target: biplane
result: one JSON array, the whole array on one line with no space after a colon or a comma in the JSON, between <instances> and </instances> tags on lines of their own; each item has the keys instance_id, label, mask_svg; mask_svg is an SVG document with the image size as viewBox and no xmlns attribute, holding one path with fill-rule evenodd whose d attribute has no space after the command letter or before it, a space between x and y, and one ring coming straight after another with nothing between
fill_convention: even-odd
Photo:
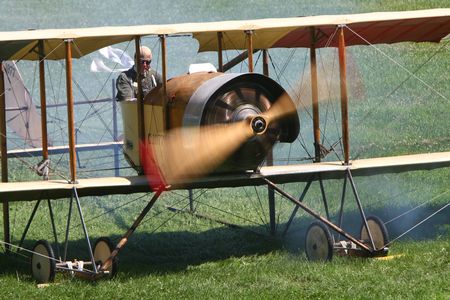
<instances>
[{"instance_id":1,"label":"biplane","mask_svg":"<svg viewBox=\"0 0 450 300\"><path fill-rule=\"evenodd\" d=\"M0 197L3 204L3 243L8 251L12 246L10 238L9 203L16 201L38 201L23 234L23 241L43 194L48 199L70 199L69 221L72 213L72 198L76 203L90 252L88 260L56 258L50 244L43 240L38 241L30 252L33 277L39 282L53 281L56 271L74 273L85 278L95 279L114 276L116 269L116 258L140 223L161 195L167 190L248 186L268 186L271 231L275 231L274 194L278 193L295 205L289 223L301 208L316 219L307 230L305 241L305 253L310 260L331 260L333 253L371 257L387 255L389 243L387 231L382 221L374 216L366 216L353 177L450 167L450 152L442 152L352 160L350 155L346 55L346 47L356 45L432 42L438 43L450 33L450 9L433 9L429 10L301 17L200 23L68 29L58 29L0 32L0 61L21 60L39 61L40 75L41 133L40 152L44 162L50 158L46 115L45 72L44 62L50 60L65 61L66 79L69 167L70 177L62 180L51 177L41 181L8 182L8 159L4 75L0 71L0 125L1 169ZM73 59L82 57L104 47L123 42L134 42L138 65L141 39L149 36L159 38L163 84L144 96L140 91L136 100L120 102L124 129L123 153L127 161L136 171L136 176L80 179L77 175L77 148L75 137L72 69ZM268 75L269 50L276 48L308 48L310 52L311 96L313 119L314 156L312 163L273 165L271 149L277 142L290 143L296 140L301 127L297 107L287 91ZM84 221L79 197L138 193L153 192L151 199L116 246L106 238L100 238L92 247ZM344 157L342 161L324 161L319 118L318 84L316 50L325 47L338 48L342 144ZM167 79L167 39L186 34L199 42L199 52L217 52L217 70L196 71ZM312 182L340 178L343 190L337 222L332 222L327 210L324 216L302 202ZM358 237L341 227L346 186L351 186L362 222ZM227 73L232 62L224 63L223 52L232 49L244 51L234 61L247 61L248 73ZM283 189L280 184L289 182L305 182L306 186L296 198ZM263 75L254 71L254 55L258 50L262 53ZM324 207L328 206L327 199L322 188ZM66 240L70 228L66 227Z\"/></svg>"}]
</instances>

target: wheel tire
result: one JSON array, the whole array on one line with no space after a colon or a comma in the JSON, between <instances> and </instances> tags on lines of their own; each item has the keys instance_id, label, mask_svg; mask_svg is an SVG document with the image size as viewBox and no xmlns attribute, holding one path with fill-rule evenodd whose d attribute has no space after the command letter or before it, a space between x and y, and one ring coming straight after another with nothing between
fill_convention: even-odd
<instances>
[{"instance_id":1,"label":"wheel tire","mask_svg":"<svg viewBox=\"0 0 450 300\"><path fill-rule=\"evenodd\" d=\"M53 282L55 277L56 271L56 263L54 253L52 248L49 243L45 240L40 240L35 243L33 249L33 253L31 259L31 268L33 278L35 279L37 283L44 283Z\"/></svg>"},{"instance_id":2,"label":"wheel tire","mask_svg":"<svg viewBox=\"0 0 450 300\"><path fill-rule=\"evenodd\" d=\"M308 228L306 233L305 242L305 251L308 259L312 261L331 261L333 254L333 241L332 237L328 228L324 223L316 221L311 224Z\"/></svg>"},{"instance_id":3,"label":"wheel tire","mask_svg":"<svg viewBox=\"0 0 450 300\"><path fill-rule=\"evenodd\" d=\"M110 239L106 237L102 237L98 239L97 239L95 243L93 251L94 259L97 265L99 261L101 266L111 255L114 249L114 247ZM115 258L111 266L106 270L110 272L109 273L107 277L111 279L112 278L116 275L117 271L118 264L116 259Z\"/></svg>"},{"instance_id":4,"label":"wheel tire","mask_svg":"<svg viewBox=\"0 0 450 300\"><path fill-rule=\"evenodd\" d=\"M389 238L387 230L383 222L379 217L375 216L370 216L366 218L368 226L372 236L375 246L376 250L380 250L389 242ZM372 245L366 228L363 221L363 223L361 226L360 234L360 238L363 242L365 244L372 248Z\"/></svg>"}]
</instances>

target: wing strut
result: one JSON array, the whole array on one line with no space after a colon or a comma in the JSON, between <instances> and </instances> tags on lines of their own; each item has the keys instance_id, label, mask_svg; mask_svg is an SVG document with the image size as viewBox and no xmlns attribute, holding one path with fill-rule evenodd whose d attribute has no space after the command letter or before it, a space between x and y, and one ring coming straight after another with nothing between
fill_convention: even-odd
<instances>
[{"instance_id":1,"label":"wing strut","mask_svg":"<svg viewBox=\"0 0 450 300\"><path fill-rule=\"evenodd\" d=\"M218 71L220 72L224 72L223 57L223 33L221 32L217 32L218 44Z\"/></svg>"},{"instance_id":2,"label":"wing strut","mask_svg":"<svg viewBox=\"0 0 450 300\"><path fill-rule=\"evenodd\" d=\"M344 30L345 26L340 24L339 29L339 51L340 80L341 100L341 109L342 127L342 131L344 154L344 164L347 165L349 164L349 143L348 108L347 81L346 74L346 55Z\"/></svg>"},{"instance_id":3,"label":"wing strut","mask_svg":"<svg viewBox=\"0 0 450 300\"><path fill-rule=\"evenodd\" d=\"M3 71L3 64L0 60L0 143L1 165L1 182L8 182L8 172L7 149L6 123L5 91ZM3 223L4 233L5 249L7 253L10 249L10 231L9 208L9 203L7 199L1 199L3 204Z\"/></svg>"},{"instance_id":4,"label":"wing strut","mask_svg":"<svg viewBox=\"0 0 450 300\"><path fill-rule=\"evenodd\" d=\"M247 43L248 51L247 49L248 55L248 69L249 73L253 73L254 69L253 62L253 31L251 30L247 30L249 31L245 31L246 37L247 35L247 39L248 45Z\"/></svg>"},{"instance_id":5,"label":"wing strut","mask_svg":"<svg viewBox=\"0 0 450 300\"><path fill-rule=\"evenodd\" d=\"M316 44L317 38L315 26L310 28L311 42L310 52L311 86L312 105L313 113L313 121L314 141L315 155L314 162L321 162L320 143L319 111L318 94L318 77L317 73L316 50Z\"/></svg>"},{"instance_id":6,"label":"wing strut","mask_svg":"<svg viewBox=\"0 0 450 300\"><path fill-rule=\"evenodd\" d=\"M167 36L165 35L160 35L159 38L161 46L161 55L162 77L162 85L164 98L163 105L163 116L165 119L165 126L164 130L166 130L171 127L170 126L171 122L170 118L171 118L168 107L169 103L169 100L167 96Z\"/></svg>"},{"instance_id":7,"label":"wing strut","mask_svg":"<svg viewBox=\"0 0 450 300\"><path fill-rule=\"evenodd\" d=\"M42 154L43 158L42 161L46 161L48 158L48 147L47 124L47 113L46 98L46 94L45 85L46 87L45 78L45 70L44 41L40 40L38 43L39 47L39 71L40 93L41 115L41 120L42 150Z\"/></svg>"},{"instance_id":8,"label":"wing strut","mask_svg":"<svg viewBox=\"0 0 450 300\"><path fill-rule=\"evenodd\" d=\"M275 201L275 196L273 188L272 189L269 185L268 188L268 198L269 212L270 234L275 237L276 231L276 224ZM263 56L263 75L269 77L269 56L268 49L264 49L262 50ZM273 149L270 149L267 154L266 163L267 166L273 166Z\"/></svg>"},{"instance_id":9,"label":"wing strut","mask_svg":"<svg viewBox=\"0 0 450 300\"><path fill-rule=\"evenodd\" d=\"M129 237L133 234L136 229L153 206L158 198L162 193L164 189L160 187L155 193L152 198L147 205L139 215L136 219L132 225L121 239L115 248L112 252L110 256L102 265L99 271L100 271L107 270L111 267L113 263L115 258L128 241Z\"/></svg>"},{"instance_id":10,"label":"wing strut","mask_svg":"<svg viewBox=\"0 0 450 300\"><path fill-rule=\"evenodd\" d=\"M284 197L286 198L315 218L319 220L335 231L348 239L355 244L368 253L375 255L379 253L384 253L384 249L375 249L375 247L371 249L361 241L355 238L342 229L338 226L331 222L327 219L323 217L318 213L313 210L303 203L295 198L291 195L284 191L271 181L265 177L263 178L267 183L267 184ZM366 225L367 227L367 223L365 219Z\"/></svg>"},{"instance_id":11,"label":"wing strut","mask_svg":"<svg viewBox=\"0 0 450 300\"><path fill-rule=\"evenodd\" d=\"M69 39L70 40L65 40L66 52L66 81L67 103L67 108L68 120L67 118L68 126L69 146L70 162L71 182L74 183L76 182L76 153L75 144L74 111L74 104L72 88L72 46L73 40Z\"/></svg>"},{"instance_id":12,"label":"wing strut","mask_svg":"<svg viewBox=\"0 0 450 300\"><path fill-rule=\"evenodd\" d=\"M141 37L136 35L135 40L135 61L137 88L137 113L138 131L138 135L139 141L143 141L145 136L144 119L144 101L143 103L144 97L142 87L142 76L140 70L141 65L140 59L141 55L140 51L141 43ZM140 154L139 157L139 165L142 166L143 158Z\"/></svg>"}]
</instances>

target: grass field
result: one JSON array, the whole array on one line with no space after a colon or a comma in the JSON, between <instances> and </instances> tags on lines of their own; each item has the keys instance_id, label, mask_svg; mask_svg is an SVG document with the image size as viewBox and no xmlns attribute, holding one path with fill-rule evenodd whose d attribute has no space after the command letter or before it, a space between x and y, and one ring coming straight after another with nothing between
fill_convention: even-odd
<instances>
[{"instance_id":1,"label":"grass field","mask_svg":"<svg viewBox=\"0 0 450 300\"><path fill-rule=\"evenodd\" d=\"M29 275L28 266L22 258L12 259L4 256L0 257L2 268L0 279L2 290L1 298L36 298L45 297L70 298L74 297L121 298L224 298L228 299L245 298L363 298L367 299L398 298L445 299L449 296L448 278L450 274L449 263L449 228L441 228L439 232L431 226L426 226L433 234L418 241L407 239L394 244L391 250L392 260L363 259L335 257L331 263L314 263L307 261L303 251L303 235L307 220L296 224L286 240L265 238L245 230L230 229L216 224L198 220L186 215L180 215L170 221L163 230L150 235L151 230L140 229L120 257L119 274L114 280L91 283L58 275L56 283L38 290ZM79 238L70 243L71 254L78 258L84 252L85 243ZM94 233L102 227L88 223ZM254 226L246 229L259 230ZM111 235L117 241L118 235ZM145 228L152 222L144 223Z\"/></svg>"},{"instance_id":2,"label":"grass field","mask_svg":"<svg viewBox=\"0 0 450 300\"><path fill-rule=\"evenodd\" d=\"M390 249L391 259L387 260L335 257L329 263L312 263L307 260L304 251L304 233L312 219L304 213L299 213L285 238L280 237L294 205L276 195L277 237L268 235L268 207L265 186L194 191L197 211L240 225L243 229L235 229L186 214L170 212L165 206L188 207L187 193L183 191L164 194L119 256L119 272L115 279L89 282L58 274L54 284L38 289L30 274L28 254L0 255L0 299L82 298L119 299L151 298L166 299L178 298L261 299L286 298L313 299L450 299L450 211L448 207L394 243ZM437 44L380 46L381 50L412 71L436 52L428 64L415 73L430 84L444 99L411 79L402 84L408 75L399 71L392 61L387 60L370 47L357 47L350 50L358 64L366 95L352 100L350 111L351 147L354 158L450 150L450 145L450 88L450 53L448 42L442 50ZM367 214L376 214L386 222L390 237L394 239L425 218L449 203L450 168L442 169L356 178L357 187ZM109 196L81 199L91 241L104 235L117 242L149 199L148 194L127 196ZM450 6L448 1L346 1L358 3L359 11L419 9ZM42 203L23 246L29 248L39 239L53 240L47 205ZM35 203L11 203L13 243L17 243ZM70 232L69 258L88 259L78 216L74 215ZM344 227L352 233L357 233L361 225L351 194L348 189ZM332 180L325 182L332 217L336 219L343 181ZM68 201L52 201L61 249L68 210ZM324 214L319 185L314 183L304 201L310 206ZM299 145L289 146L276 147L276 156L282 164L291 152L301 157L306 155ZM306 113L301 111L302 131L307 143L311 144L311 123ZM12 163L11 181L28 178L29 171ZM339 111L339 106L330 100L320 119L333 121L332 111ZM296 197L301 193L305 183L293 183L282 186ZM332 141L336 124L329 124L328 135ZM425 204L397 220L392 219L421 204Z\"/></svg>"}]
</instances>

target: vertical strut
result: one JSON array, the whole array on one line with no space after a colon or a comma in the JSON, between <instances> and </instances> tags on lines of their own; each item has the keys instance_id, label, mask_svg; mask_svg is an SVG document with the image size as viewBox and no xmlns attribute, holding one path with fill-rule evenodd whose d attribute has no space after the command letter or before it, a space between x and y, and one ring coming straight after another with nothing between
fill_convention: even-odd
<instances>
[{"instance_id":1,"label":"vertical strut","mask_svg":"<svg viewBox=\"0 0 450 300\"><path fill-rule=\"evenodd\" d=\"M223 68L223 33L221 32L217 32L218 44L218 70L219 72L223 72L224 71Z\"/></svg>"},{"instance_id":2,"label":"vertical strut","mask_svg":"<svg viewBox=\"0 0 450 300\"><path fill-rule=\"evenodd\" d=\"M252 73L254 69L253 64L253 32L252 30L248 30L244 32L247 36L247 40L248 44L247 43L248 55L248 72L251 73Z\"/></svg>"},{"instance_id":3,"label":"vertical strut","mask_svg":"<svg viewBox=\"0 0 450 300\"><path fill-rule=\"evenodd\" d=\"M116 88L115 81L113 78L112 83L112 108L113 128L113 138L114 142L118 142L118 134L117 115L117 102L115 98L116 92ZM117 144L115 144L114 147L114 163L115 175L116 177L120 176L119 169L119 148Z\"/></svg>"},{"instance_id":4,"label":"vertical strut","mask_svg":"<svg viewBox=\"0 0 450 300\"><path fill-rule=\"evenodd\" d=\"M38 200L34 207L31 215L26 225L23 233L18 246L19 246L17 251L19 251L20 250L22 246L24 241L35 215L40 204L41 200Z\"/></svg>"},{"instance_id":5,"label":"vertical strut","mask_svg":"<svg viewBox=\"0 0 450 300\"><path fill-rule=\"evenodd\" d=\"M70 162L71 182L74 183L76 182L76 160L75 137L74 109L74 105L72 89L72 47L71 47L73 40L65 40L66 52L66 82L67 102L68 126L69 146Z\"/></svg>"},{"instance_id":6,"label":"vertical strut","mask_svg":"<svg viewBox=\"0 0 450 300\"><path fill-rule=\"evenodd\" d=\"M67 254L69 238L70 224L72 212L73 200L73 196L72 194L70 199L69 206L69 211L67 219L67 224L66 228L65 239L64 252L63 261L66 261L67 259Z\"/></svg>"},{"instance_id":7,"label":"vertical strut","mask_svg":"<svg viewBox=\"0 0 450 300\"><path fill-rule=\"evenodd\" d=\"M268 197L269 211L270 233L273 237L275 235L276 231L276 224L275 201L275 194L273 189L269 185L268 187ZM268 51L267 49L263 49L263 75L269 77L269 58ZM266 162L267 166L273 166L273 151L271 148L268 152Z\"/></svg>"},{"instance_id":8,"label":"vertical strut","mask_svg":"<svg viewBox=\"0 0 450 300\"><path fill-rule=\"evenodd\" d=\"M39 64L40 94L41 116L41 124L42 146L42 154L44 162L48 157L48 148L47 125L47 120L46 97L46 93L45 72L45 68L44 41L40 40L38 43L39 47Z\"/></svg>"},{"instance_id":9,"label":"vertical strut","mask_svg":"<svg viewBox=\"0 0 450 300\"><path fill-rule=\"evenodd\" d=\"M323 181L319 173L319 183L323 201L326 214L328 220L330 220L329 210L328 208L328 204L324 188L323 183Z\"/></svg>"},{"instance_id":10,"label":"vertical strut","mask_svg":"<svg viewBox=\"0 0 450 300\"><path fill-rule=\"evenodd\" d=\"M319 113L318 90L317 66L316 57L316 32L314 27L311 27L310 30L311 39L310 54L311 81L311 94L312 98L313 118L314 143L315 155L314 162L321 162L320 149L320 130Z\"/></svg>"},{"instance_id":11,"label":"vertical strut","mask_svg":"<svg viewBox=\"0 0 450 300\"><path fill-rule=\"evenodd\" d=\"M74 186L73 191L76 202L83 230L88 247L88 249L93 267L95 273L97 273L97 268L93 254L91 244L89 239L88 232L86 226L79 199L76 188Z\"/></svg>"},{"instance_id":12,"label":"vertical strut","mask_svg":"<svg viewBox=\"0 0 450 300\"><path fill-rule=\"evenodd\" d=\"M299 208L298 204L297 206L295 206L293 211L285 227L285 229L283 233L283 236L285 236ZM312 183L313 179L309 179L307 183L300 197L299 196L299 201L302 202L304 198Z\"/></svg>"},{"instance_id":13,"label":"vertical strut","mask_svg":"<svg viewBox=\"0 0 450 300\"><path fill-rule=\"evenodd\" d=\"M275 193L273 189L269 185L268 187L268 194L269 212L270 232L271 235L274 236L276 232L276 221L275 202Z\"/></svg>"},{"instance_id":14,"label":"vertical strut","mask_svg":"<svg viewBox=\"0 0 450 300\"><path fill-rule=\"evenodd\" d=\"M347 166L349 163L349 140L348 117L348 99L347 90L346 67L345 42L344 31L344 27L342 24L339 28L339 55L340 77L340 82L341 104L342 132L344 153L344 162Z\"/></svg>"},{"instance_id":15,"label":"vertical strut","mask_svg":"<svg viewBox=\"0 0 450 300\"><path fill-rule=\"evenodd\" d=\"M169 129L171 123L170 119L170 115L169 106L167 95L167 58L166 39L166 35L160 35L159 37L161 45L162 75L163 93L164 97L163 106L163 115L165 119L165 130Z\"/></svg>"},{"instance_id":16,"label":"vertical strut","mask_svg":"<svg viewBox=\"0 0 450 300\"><path fill-rule=\"evenodd\" d=\"M264 75L269 77L269 54L268 49L264 49L262 50L263 54L263 73Z\"/></svg>"},{"instance_id":17,"label":"vertical strut","mask_svg":"<svg viewBox=\"0 0 450 300\"><path fill-rule=\"evenodd\" d=\"M315 218L323 222L329 227L347 238L363 249L370 252L370 249L364 244L360 241L344 231L339 227L334 224L307 206L303 203L299 201L281 189L272 182L266 178L263 178L267 183L273 187L276 191L289 200L301 208L309 214Z\"/></svg>"},{"instance_id":18,"label":"vertical strut","mask_svg":"<svg viewBox=\"0 0 450 300\"><path fill-rule=\"evenodd\" d=\"M52 229L54 237L55 244L58 258L61 259L60 250L57 234L56 227L54 219L53 209L52 208L50 199L48 199L48 205L50 217Z\"/></svg>"},{"instance_id":19,"label":"vertical strut","mask_svg":"<svg viewBox=\"0 0 450 300\"><path fill-rule=\"evenodd\" d=\"M343 210L345 199L346 190L347 182L347 173L344 177L344 181L342 193L340 208L339 214L338 225L340 227L342 227L343 219Z\"/></svg>"},{"instance_id":20,"label":"vertical strut","mask_svg":"<svg viewBox=\"0 0 450 300\"><path fill-rule=\"evenodd\" d=\"M141 44L141 40L140 36L135 36L135 66L136 70L137 92L137 112L138 132L138 136L139 142L143 142L145 137L144 116L144 105L143 100L144 98L142 86L142 83L141 64L140 60L141 56L140 50ZM142 168L142 162L145 160L141 156L143 151L139 151L139 164Z\"/></svg>"},{"instance_id":21,"label":"vertical strut","mask_svg":"<svg viewBox=\"0 0 450 300\"><path fill-rule=\"evenodd\" d=\"M364 225L367 230L373 250L377 250L375 246L373 238L367 222L366 216L362 207L358 193L353 178L351 174L350 169L347 169L346 176L348 176L354 195L363 221Z\"/></svg>"},{"instance_id":22,"label":"vertical strut","mask_svg":"<svg viewBox=\"0 0 450 300\"><path fill-rule=\"evenodd\" d=\"M1 182L8 182L8 171L7 148L6 121L6 102L4 82L3 67L2 61L0 61L0 143L1 165ZM6 242L5 247L7 253L10 249L10 230L9 207L9 201L6 199L1 199L3 206L3 218L4 240Z\"/></svg>"},{"instance_id":23,"label":"vertical strut","mask_svg":"<svg viewBox=\"0 0 450 300\"><path fill-rule=\"evenodd\" d=\"M167 95L167 59L166 40L166 35L160 35L161 48L162 70L162 79L163 85L164 95Z\"/></svg>"}]
</instances>

